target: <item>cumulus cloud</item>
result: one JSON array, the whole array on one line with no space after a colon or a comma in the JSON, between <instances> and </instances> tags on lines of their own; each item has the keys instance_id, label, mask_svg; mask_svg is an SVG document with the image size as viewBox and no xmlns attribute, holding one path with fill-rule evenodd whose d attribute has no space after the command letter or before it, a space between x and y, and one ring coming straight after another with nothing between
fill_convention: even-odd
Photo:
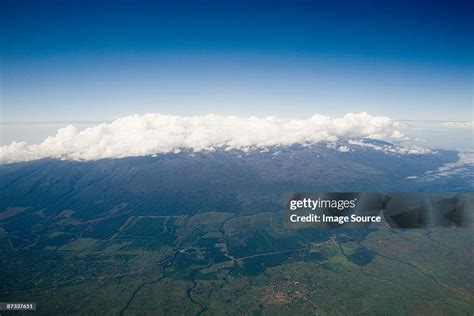
<instances>
[{"instance_id":1,"label":"cumulus cloud","mask_svg":"<svg viewBox=\"0 0 474 316\"><path fill-rule=\"evenodd\" d=\"M180 151L186 149L197 151L220 149L262 149L274 146L284 146L294 144L312 144L322 141L334 142L341 138L370 138L384 140L404 140L404 135L398 130L399 125L388 117L373 116L365 113L351 113L339 118L317 115L304 119L293 119L274 117L247 117L212 115L187 117L157 114L133 115L120 118L110 123L103 123L80 131L71 125L58 130L55 136L49 137L39 144L28 144L24 142L16 142L0 147L0 161L4 163L33 160L48 157L73 160L94 160L106 158L118 158L134 156L141 156Z\"/></svg>"}]
</instances>

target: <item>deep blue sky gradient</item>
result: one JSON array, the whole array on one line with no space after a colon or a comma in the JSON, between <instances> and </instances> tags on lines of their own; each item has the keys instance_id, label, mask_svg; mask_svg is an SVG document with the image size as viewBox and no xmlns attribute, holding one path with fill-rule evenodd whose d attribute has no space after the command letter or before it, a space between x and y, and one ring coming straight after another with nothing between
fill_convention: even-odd
<instances>
[{"instance_id":1,"label":"deep blue sky gradient","mask_svg":"<svg viewBox=\"0 0 474 316\"><path fill-rule=\"evenodd\" d=\"M154 112L187 115L214 113L223 114L305 116L317 113L333 115L364 111L397 119L472 120L473 29L473 7L470 1L189 1L145 2L101 1L5 1L1 2L2 100L2 122L105 120L128 114Z\"/></svg>"}]
</instances>

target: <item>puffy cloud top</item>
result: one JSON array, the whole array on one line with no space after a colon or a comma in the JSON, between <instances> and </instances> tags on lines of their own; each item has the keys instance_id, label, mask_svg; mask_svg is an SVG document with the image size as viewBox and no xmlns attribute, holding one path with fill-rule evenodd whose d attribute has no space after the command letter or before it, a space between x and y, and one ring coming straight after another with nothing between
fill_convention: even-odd
<instances>
[{"instance_id":1,"label":"puffy cloud top","mask_svg":"<svg viewBox=\"0 0 474 316\"><path fill-rule=\"evenodd\" d=\"M296 144L311 144L323 141L335 141L341 138L359 138L364 137L385 140L399 140L405 137L398 129L398 124L387 117L373 116L365 113L350 113L339 119L317 114L305 119L290 119L274 117L263 118L213 115L186 117L157 114L133 115L120 118L110 123L104 123L79 131L71 125L58 130L55 136L49 137L39 144L28 144L24 142L14 142L9 145L0 147L0 161L4 163L33 160L48 157L75 160L95 160L105 158L118 158L180 151L185 148L197 151L218 149L239 149L244 150Z\"/></svg>"}]
</instances>

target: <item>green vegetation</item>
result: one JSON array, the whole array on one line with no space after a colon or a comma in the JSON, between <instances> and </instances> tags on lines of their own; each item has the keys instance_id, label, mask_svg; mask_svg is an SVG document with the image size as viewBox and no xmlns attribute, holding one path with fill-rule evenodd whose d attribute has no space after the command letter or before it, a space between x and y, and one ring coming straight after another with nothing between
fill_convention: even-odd
<instances>
[{"instance_id":1,"label":"green vegetation","mask_svg":"<svg viewBox=\"0 0 474 316\"><path fill-rule=\"evenodd\" d=\"M25 209L20 215L5 218L0 224L0 258L2 265L0 277L0 301L34 301L38 303L38 314L101 314L119 315L145 314L194 315L240 314L271 315L395 314L466 315L474 312L473 253L471 249L474 233L468 229L410 230L402 231L383 228L378 230L290 230L283 227L280 213L261 213L256 215L238 216L228 213L201 213L191 216L156 216L136 215L130 210L114 211L93 219L77 219L73 210L61 212L45 221L45 213ZM18 225L29 225L28 233Z\"/></svg>"}]
</instances>

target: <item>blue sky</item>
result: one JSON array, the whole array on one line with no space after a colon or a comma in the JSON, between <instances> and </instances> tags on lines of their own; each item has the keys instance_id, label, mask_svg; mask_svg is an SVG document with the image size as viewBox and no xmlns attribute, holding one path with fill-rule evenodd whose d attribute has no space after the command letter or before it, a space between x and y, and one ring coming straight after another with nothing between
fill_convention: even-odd
<instances>
[{"instance_id":1,"label":"blue sky","mask_svg":"<svg viewBox=\"0 0 474 316\"><path fill-rule=\"evenodd\" d=\"M319 113L336 116L351 112L366 111L374 115L386 115L396 119L444 120L472 120L473 28L473 9L469 1L387 1L357 1L323 1L174 1L153 3L113 1L3 1L1 13L2 37L2 122L101 121L135 113L158 112L167 114L194 115L211 113L243 115L275 115L300 117Z\"/></svg>"}]
</instances>

